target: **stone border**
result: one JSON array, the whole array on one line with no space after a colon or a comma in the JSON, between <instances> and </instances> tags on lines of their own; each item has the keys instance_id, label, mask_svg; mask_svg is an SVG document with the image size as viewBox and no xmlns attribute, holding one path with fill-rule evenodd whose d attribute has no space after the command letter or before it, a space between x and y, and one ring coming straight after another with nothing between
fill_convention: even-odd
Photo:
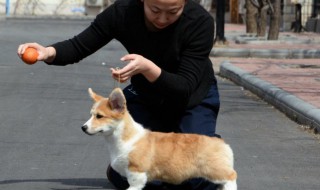
<instances>
[{"instance_id":1,"label":"stone border","mask_svg":"<svg viewBox=\"0 0 320 190\"><path fill-rule=\"evenodd\" d=\"M317 132L320 132L320 110L314 106L279 88L253 75L252 75L237 67L232 65L229 61L224 61L220 66L220 71L219 75L225 78L227 78L249 90L284 113L290 118L294 121L300 124L309 126L316 129Z\"/></svg>"},{"instance_id":2,"label":"stone border","mask_svg":"<svg viewBox=\"0 0 320 190\"><path fill-rule=\"evenodd\" d=\"M319 50L313 49L292 49L294 50L286 49L254 49L232 48L221 48L215 47L210 51L210 56L221 57L247 57L268 58L289 59L303 59L307 58L308 59L313 58L315 59L320 58L320 48Z\"/></svg>"}]
</instances>

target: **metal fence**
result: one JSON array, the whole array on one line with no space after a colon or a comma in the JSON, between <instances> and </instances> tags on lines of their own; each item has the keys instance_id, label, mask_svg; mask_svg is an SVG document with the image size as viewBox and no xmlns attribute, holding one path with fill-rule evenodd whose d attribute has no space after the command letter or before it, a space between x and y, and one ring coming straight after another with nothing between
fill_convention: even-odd
<instances>
[{"instance_id":1,"label":"metal fence","mask_svg":"<svg viewBox=\"0 0 320 190\"><path fill-rule=\"evenodd\" d=\"M320 33L320 0L302 0L301 2L302 8L301 12L302 20L303 25L305 30L311 32L315 32ZM298 10L294 10L295 12Z\"/></svg>"},{"instance_id":2,"label":"metal fence","mask_svg":"<svg viewBox=\"0 0 320 190\"><path fill-rule=\"evenodd\" d=\"M311 17L313 18L317 18L320 19L320 0L314 0L313 4L312 15Z\"/></svg>"}]
</instances>

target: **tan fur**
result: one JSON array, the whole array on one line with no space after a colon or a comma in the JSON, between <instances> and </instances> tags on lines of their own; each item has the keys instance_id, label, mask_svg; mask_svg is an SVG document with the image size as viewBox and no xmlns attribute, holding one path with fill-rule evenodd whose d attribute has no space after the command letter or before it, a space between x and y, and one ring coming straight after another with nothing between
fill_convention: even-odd
<instances>
[{"instance_id":1,"label":"tan fur","mask_svg":"<svg viewBox=\"0 0 320 190\"><path fill-rule=\"evenodd\" d=\"M149 132L147 135L135 144L137 148L132 151L129 156L130 163L129 168L131 170L141 172L148 171L149 180L154 180L154 179L166 181L171 183L178 184L187 179L198 177L204 177L211 180L213 178L220 181L225 180L235 180L237 176L236 172L233 169L232 163L228 163L222 155L227 154L226 145L222 139L214 138L191 134L182 134L170 133L168 134L156 132Z\"/></svg>"},{"instance_id":2,"label":"tan fur","mask_svg":"<svg viewBox=\"0 0 320 190\"><path fill-rule=\"evenodd\" d=\"M121 139L124 144L130 141L140 134L142 129L145 133L136 140L132 146L132 150L127 155L129 171L136 173L146 173L148 181L155 180L160 180L175 184L178 184L188 179L199 177L207 179L213 182L220 182L224 184L228 181L236 181L237 174L233 167L233 154L230 146L221 139L213 137L209 137L201 135L153 132L143 129L134 121L127 110L125 101L120 102L123 106L118 103L111 102L110 98L104 98L95 94L92 90L88 90L95 102L91 112L94 117L99 114L104 118L90 120L90 128L98 128L102 125L118 121L123 123L123 129L121 132ZM114 92L119 93L123 99L124 97L121 90L117 88ZM236 189L236 185L231 188L229 189Z\"/></svg>"}]
</instances>

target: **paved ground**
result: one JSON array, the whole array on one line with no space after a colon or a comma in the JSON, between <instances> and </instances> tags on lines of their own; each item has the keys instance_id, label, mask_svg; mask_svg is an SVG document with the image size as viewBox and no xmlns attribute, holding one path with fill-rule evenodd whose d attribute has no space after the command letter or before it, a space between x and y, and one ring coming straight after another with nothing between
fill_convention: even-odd
<instances>
[{"instance_id":1,"label":"paved ground","mask_svg":"<svg viewBox=\"0 0 320 190\"><path fill-rule=\"evenodd\" d=\"M212 54L218 58L216 62L222 69L220 74L249 89L284 112L294 120L306 125L313 127L320 132L320 101L319 97L320 93L320 34L307 32L299 33L280 33L279 41L265 41L246 34L244 25L240 25L226 24L226 34L229 44L225 46L218 46L213 48ZM258 82L257 79L263 80Z\"/></svg>"},{"instance_id":2,"label":"paved ground","mask_svg":"<svg viewBox=\"0 0 320 190\"><path fill-rule=\"evenodd\" d=\"M115 86L109 75L108 67L115 65L119 66L119 57L126 52L120 44L115 41L84 60L79 64L63 67L48 66L42 63L31 66L23 64L16 55L17 44L28 41L36 41L46 45L72 36L88 25L91 21L33 20L8 20L0 22L0 123L0 190L30 189L43 190L72 190L113 189L106 179L105 171L108 161L105 143L102 138L85 135L81 130L81 125L88 119L91 101L87 93L87 88L91 87L98 92L106 95ZM289 119L283 114L248 91L217 75L221 97L221 109L218 121L218 131L233 148L235 155L235 163L239 176L238 182L239 189L252 190L299 190L303 189L310 190L320 189L319 175L320 171L320 140L315 136L302 130L300 126Z\"/></svg>"}]
</instances>

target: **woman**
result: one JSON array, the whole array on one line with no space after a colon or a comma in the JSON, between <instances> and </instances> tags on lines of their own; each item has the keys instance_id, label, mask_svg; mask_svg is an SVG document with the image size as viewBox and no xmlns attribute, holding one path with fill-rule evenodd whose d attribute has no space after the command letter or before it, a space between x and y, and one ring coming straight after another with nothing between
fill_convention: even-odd
<instances>
[{"instance_id":1,"label":"woman","mask_svg":"<svg viewBox=\"0 0 320 190\"><path fill-rule=\"evenodd\" d=\"M21 57L27 47L35 47L39 53L38 60L43 61L50 65L65 65L75 63L90 55L114 39L119 40L129 53L120 59L124 61L129 61L127 65L118 70L111 68L111 73L114 79L123 82L130 80L131 84L123 90L126 97L128 109L135 120L153 131L191 133L215 136L216 121L219 109L219 96L216 81L209 56L213 44L214 32L214 22L209 13L196 3L190 0L117 0L115 3L98 15L89 27L72 39L56 43L48 47L44 47L36 43L21 44L18 49L18 55ZM164 189L185 189L211 190L215 189L215 185L202 179L193 179L177 186L155 182L148 185L151 189L159 188ZM107 172L109 181L119 189L127 188L127 182L115 171L109 166Z\"/></svg>"}]
</instances>

